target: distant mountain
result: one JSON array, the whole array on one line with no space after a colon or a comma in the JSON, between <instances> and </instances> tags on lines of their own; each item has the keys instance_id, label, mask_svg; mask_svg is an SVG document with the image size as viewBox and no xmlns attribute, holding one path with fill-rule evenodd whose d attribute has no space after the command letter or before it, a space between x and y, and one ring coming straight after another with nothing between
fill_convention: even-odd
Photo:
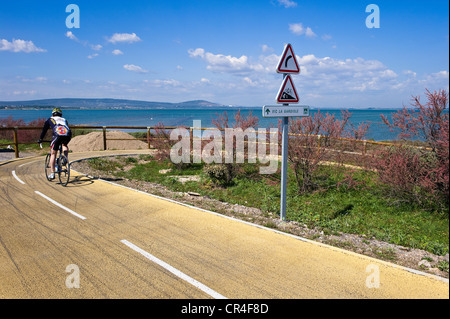
<instances>
[{"instance_id":1,"label":"distant mountain","mask_svg":"<svg viewBox=\"0 0 450 319\"><path fill-rule=\"evenodd\" d=\"M211 108L226 107L223 105L203 100L196 100L177 103L161 102L155 102L120 99L99 99L69 98L63 98L59 99L48 99L24 101L0 101L0 108L50 108L55 107L75 109L150 109L173 108Z\"/></svg>"}]
</instances>

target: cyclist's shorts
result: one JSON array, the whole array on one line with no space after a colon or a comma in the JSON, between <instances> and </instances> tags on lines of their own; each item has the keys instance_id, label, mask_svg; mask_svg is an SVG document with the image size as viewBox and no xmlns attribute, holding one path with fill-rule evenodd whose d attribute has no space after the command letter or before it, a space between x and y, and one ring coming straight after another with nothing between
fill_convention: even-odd
<instances>
[{"instance_id":1,"label":"cyclist's shorts","mask_svg":"<svg viewBox=\"0 0 450 319\"><path fill-rule=\"evenodd\" d=\"M67 144L71 141L71 137L69 136L56 136L58 137L54 137L51 143L51 150L59 150L60 145L64 145L67 146Z\"/></svg>"}]
</instances>

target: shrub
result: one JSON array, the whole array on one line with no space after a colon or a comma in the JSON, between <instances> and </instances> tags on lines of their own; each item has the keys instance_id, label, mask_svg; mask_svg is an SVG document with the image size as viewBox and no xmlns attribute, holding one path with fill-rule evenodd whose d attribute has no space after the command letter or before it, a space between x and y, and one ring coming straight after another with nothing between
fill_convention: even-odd
<instances>
[{"instance_id":1,"label":"shrub","mask_svg":"<svg viewBox=\"0 0 450 319\"><path fill-rule=\"evenodd\" d=\"M0 127L33 127L42 128L46 120L47 119L41 118L37 119L27 123L22 119L14 120L11 115L10 117L4 119L0 119ZM22 130L18 129L18 139L19 143L29 143L36 142L39 138L41 133L41 129L29 130ZM0 139L13 140L13 130L2 130L0 133Z\"/></svg>"},{"instance_id":2,"label":"shrub","mask_svg":"<svg viewBox=\"0 0 450 319\"><path fill-rule=\"evenodd\" d=\"M347 127L352 114L347 111L342 111L342 119L336 119L335 115L332 115L328 113L324 114L319 111L313 115L315 116L291 119L289 124L289 130L291 134L288 147L288 158L292 165L297 183L299 193L306 193L316 189L316 184L314 180L315 173L322 161L331 159L338 164L342 164L343 160L343 152L336 152L336 149L342 148L342 143L340 139L344 137L363 138L368 128L368 124L361 125L357 128L351 127Z\"/></svg>"},{"instance_id":3,"label":"shrub","mask_svg":"<svg viewBox=\"0 0 450 319\"><path fill-rule=\"evenodd\" d=\"M236 171L231 164L216 164L214 165L206 165L203 170L206 175L211 179L214 184L224 187L231 186L236 175Z\"/></svg>"},{"instance_id":4,"label":"shrub","mask_svg":"<svg viewBox=\"0 0 450 319\"><path fill-rule=\"evenodd\" d=\"M235 138L233 138L233 162L224 164L207 166L206 170L208 175L215 181L223 186L227 186L232 185L232 180L236 177L242 166L237 163L236 156L238 156L236 150L236 146L237 144ZM236 114L234 118L235 121L232 126L230 126L228 116L226 110L222 115L216 114L217 118L212 120L213 125L219 130L223 131L228 128L239 128L244 131L250 128L256 128L259 122L259 118L252 115L251 110L248 116L242 116L240 109Z\"/></svg>"},{"instance_id":5,"label":"shrub","mask_svg":"<svg viewBox=\"0 0 450 319\"><path fill-rule=\"evenodd\" d=\"M411 199L420 203L427 201L438 201L438 206L444 206L448 214L449 196L449 115L446 111L448 104L448 95L446 91L441 90L433 92L426 90L426 94L428 101L424 104L420 102L420 97L412 97L412 108L404 108L393 114L391 122L384 115L381 120L393 130L398 130L402 146L394 151L389 149L379 152L374 159L375 167L378 171L380 180L390 186L394 192L402 196L407 195ZM421 139L429 148L412 148L406 146L406 141L412 139Z\"/></svg>"}]
</instances>

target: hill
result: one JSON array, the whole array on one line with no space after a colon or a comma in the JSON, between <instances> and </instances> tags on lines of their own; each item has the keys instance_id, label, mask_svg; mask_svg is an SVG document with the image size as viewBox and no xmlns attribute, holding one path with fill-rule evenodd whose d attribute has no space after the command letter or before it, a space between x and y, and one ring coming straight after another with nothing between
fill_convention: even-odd
<instances>
[{"instance_id":1,"label":"hill","mask_svg":"<svg viewBox=\"0 0 450 319\"><path fill-rule=\"evenodd\" d=\"M160 102L140 101L136 100L96 98L92 99L76 98L63 98L59 99L47 99L23 101L0 101L0 108L50 108L55 107L75 109L133 109L178 108L210 108L223 107L224 105L219 104L203 100L199 100L187 101L178 103Z\"/></svg>"}]
</instances>

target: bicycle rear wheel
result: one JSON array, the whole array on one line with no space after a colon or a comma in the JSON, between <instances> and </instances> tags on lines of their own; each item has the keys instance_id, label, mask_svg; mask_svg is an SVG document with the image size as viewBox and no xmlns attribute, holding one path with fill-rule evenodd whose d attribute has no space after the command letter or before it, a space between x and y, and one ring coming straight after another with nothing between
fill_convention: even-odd
<instances>
[{"instance_id":1,"label":"bicycle rear wheel","mask_svg":"<svg viewBox=\"0 0 450 319\"><path fill-rule=\"evenodd\" d=\"M49 179L49 176L51 172L50 161L50 156L52 155L48 154L47 155L45 161L45 175L48 181L51 181L51 179Z\"/></svg>"},{"instance_id":2,"label":"bicycle rear wheel","mask_svg":"<svg viewBox=\"0 0 450 319\"><path fill-rule=\"evenodd\" d=\"M70 178L70 164L67 157L65 155L61 155L59 158L58 167L58 173L60 184L66 187L68 183Z\"/></svg>"}]
</instances>

